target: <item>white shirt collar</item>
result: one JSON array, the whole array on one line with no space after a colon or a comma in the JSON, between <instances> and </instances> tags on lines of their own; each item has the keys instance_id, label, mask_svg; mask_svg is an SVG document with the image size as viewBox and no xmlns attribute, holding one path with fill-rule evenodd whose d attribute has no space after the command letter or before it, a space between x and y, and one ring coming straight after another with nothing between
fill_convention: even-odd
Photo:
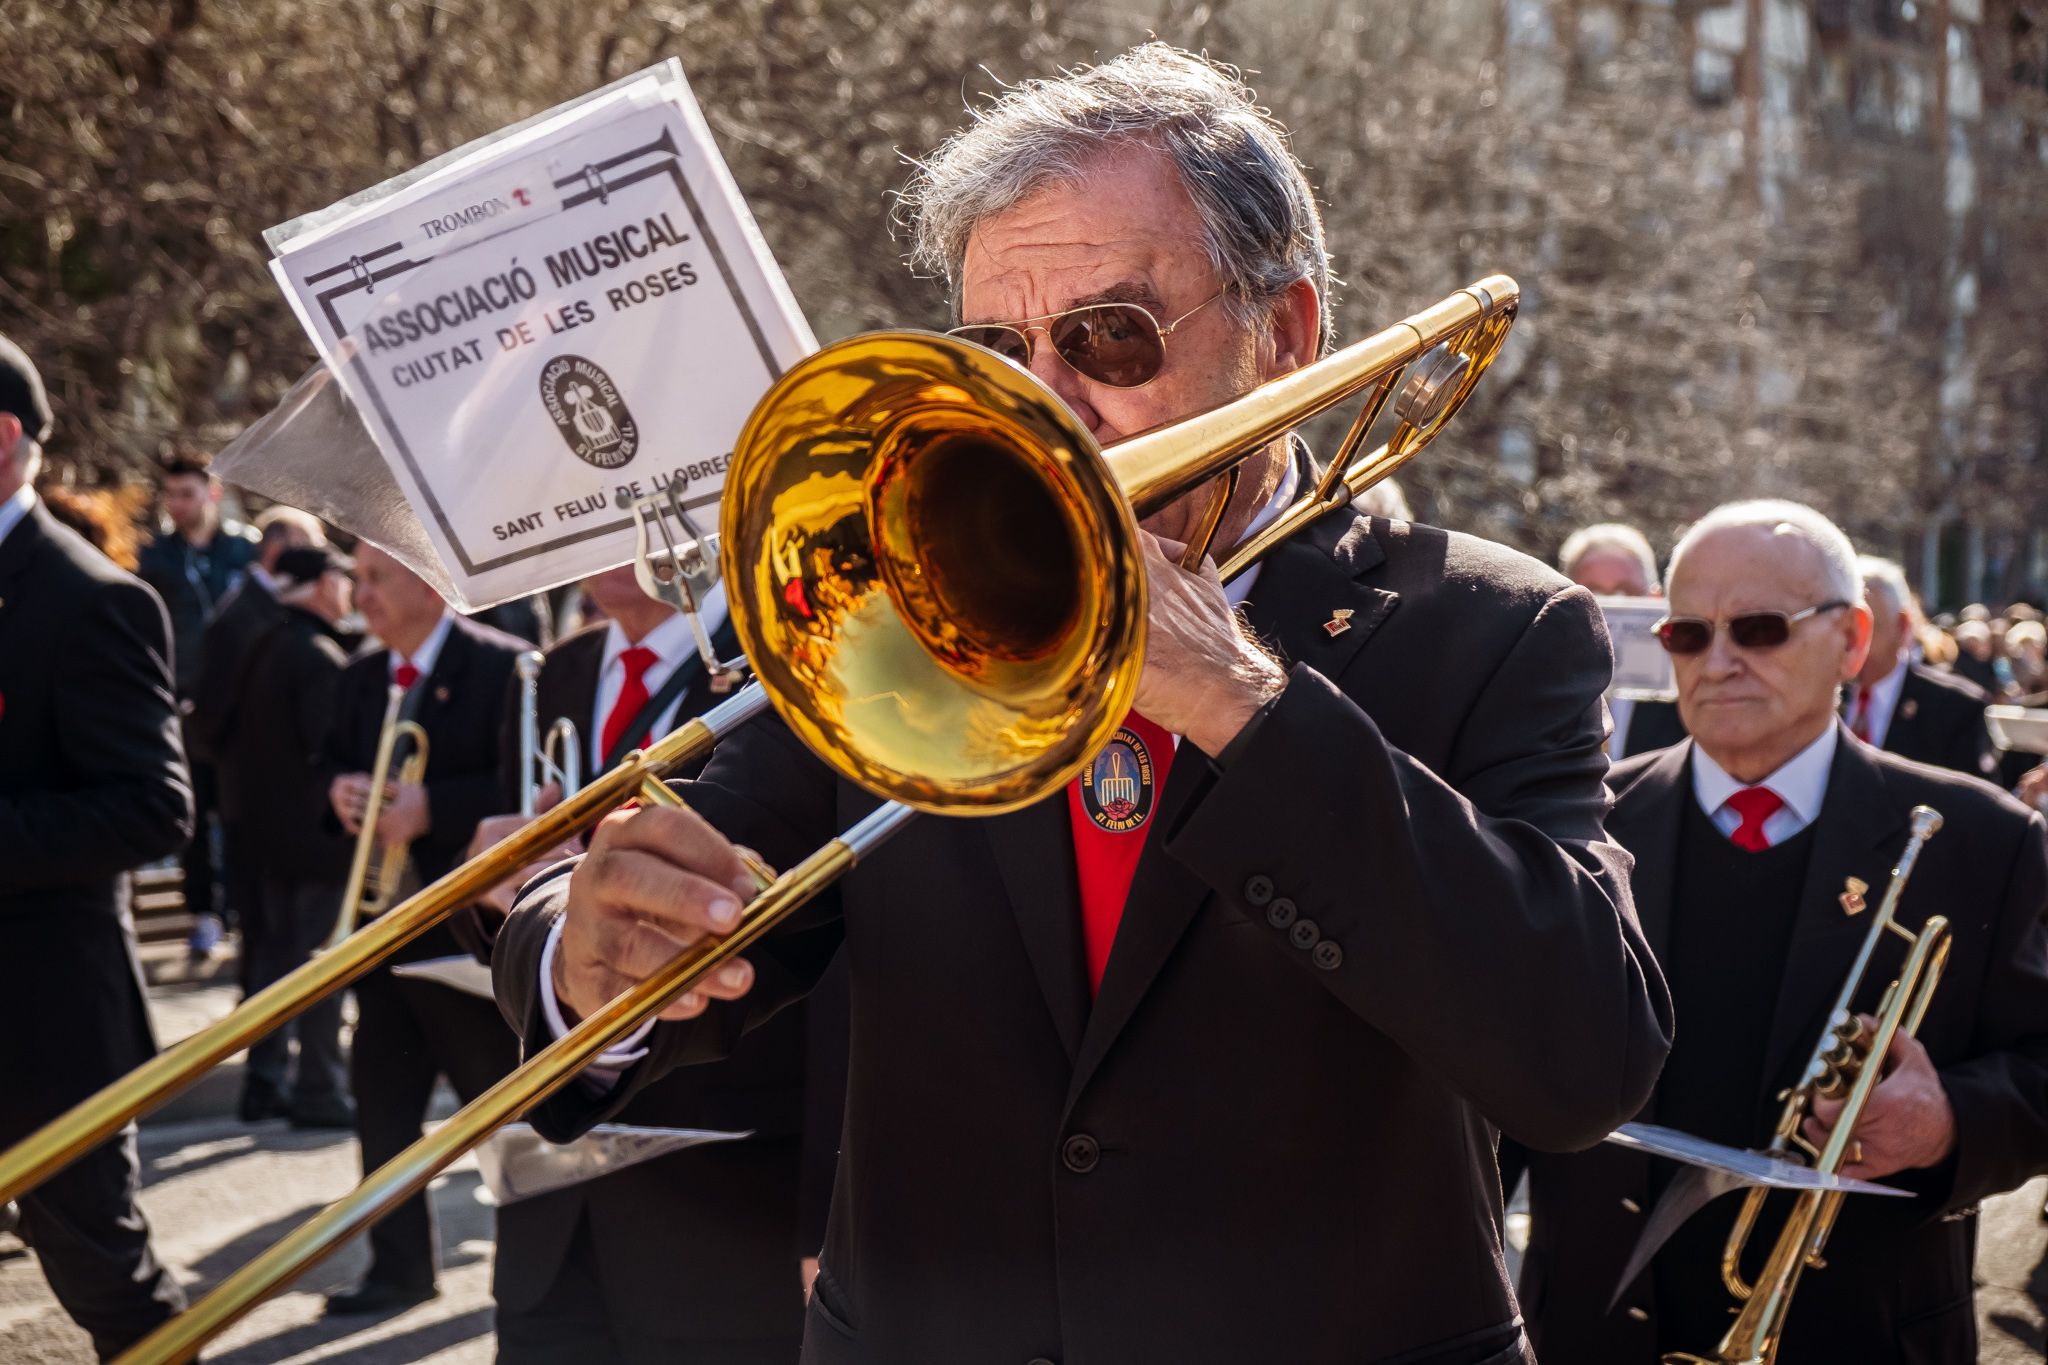
<instances>
[{"instance_id":1,"label":"white shirt collar","mask_svg":"<svg viewBox=\"0 0 2048 1365\"><path fill-rule=\"evenodd\" d=\"M1696 741L1692 745L1692 777L1694 794L1701 810L1711 818L1722 809L1731 795L1749 785L1767 786L1779 796L1800 830L1817 818L1822 807L1839 736L1839 725L1831 722L1818 737L1760 783L1747 785L1736 780L1714 761Z\"/></svg>"},{"instance_id":2,"label":"white shirt collar","mask_svg":"<svg viewBox=\"0 0 2048 1365\"><path fill-rule=\"evenodd\" d=\"M640 646L652 650L656 656L654 671L665 677L675 664L695 651L696 645L687 617L678 612L670 615L638 642ZM714 585L705 595L700 608L700 616L707 634L712 634L722 627L727 617L725 586L721 582ZM609 623L599 677L612 670L625 650L633 645L615 620Z\"/></svg>"},{"instance_id":3,"label":"white shirt collar","mask_svg":"<svg viewBox=\"0 0 2048 1365\"><path fill-rule=\"evenodd\" d=\"M1291 441L1282 479L1242 535L1241 539L1248 540L1272 524L1294 499L1300 480L1299 448ZM1254 563L1225 585L1226 598L1233 609L1242 607L1248 599L1258 576L1260 564Z\"/></svg>"},{"instance_id":4,"label":"white shirt collar","mask_svg":"<svg viewBox=\"0 0 2048 1365\"><path fill-rule=\"evenodd\" d=\"M401 662L411 662L422 679L432 674L452 626L452 614L444 608L439 620L417 651L411 656L402 656L395 648L387 647L387 667L394 678Z\"/></svg>"},{"instance_id":5,"label":"white shirt collar","mask_svg":"<svg viewBox=\"0 0 2048 1365\"><path fill-rule=\"evenodd\" d=\"M0 502L0 542L4 542L9 533L26 518L37 502L37 496L32 486L25 482L16 493L4 502Z\"/></svg>"}]
</instances>

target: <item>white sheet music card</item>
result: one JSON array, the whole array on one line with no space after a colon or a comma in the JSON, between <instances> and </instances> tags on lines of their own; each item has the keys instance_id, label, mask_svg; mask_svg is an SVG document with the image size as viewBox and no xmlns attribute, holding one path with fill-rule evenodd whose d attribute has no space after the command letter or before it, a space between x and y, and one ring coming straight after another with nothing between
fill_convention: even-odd
<instances>
[{"instance_id":1,"label":"white sheet music card","mask_svg":"<svg viewBox=\"0 0 2048 1365\"><path fill-rule=\"evenodd\" d=\"M775 378L816 345L712 140L678 64L670 61L272 232L273 270L325 360L340 376L429 536L465 610L492 604L631 561L635 537L624 502L681 482L686 506L712 525L731 447L752 406Z\"/></svg>"},{"instance_id":2,"label":"white sheet music card","mask_svg":"<svg viewBox=\"0 0 2048 1365\"><path fill-rule=\"evenodd\" d=\"M1654 634L1653 626L1668 613L1669 604L1662 598L1605 596L1595 598L1604 614L1616 662L1607 696L1640 700L1673 700L1677 694L1670 657Z\"/></svg>"}]
</instances>

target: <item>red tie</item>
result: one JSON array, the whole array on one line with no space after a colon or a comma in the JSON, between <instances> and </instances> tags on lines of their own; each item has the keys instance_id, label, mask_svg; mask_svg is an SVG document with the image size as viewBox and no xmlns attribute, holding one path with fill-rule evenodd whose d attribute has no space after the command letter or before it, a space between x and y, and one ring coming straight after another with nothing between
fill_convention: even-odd
<instances>
[{"instance_id":1,"label":"red tie","mask_svg":"<svg viewBox=\"0 0 2048 1365\"><path fill-rule=\"evenodd\" d=\"M1869 729L1869 716L1871 697L1871 688L1866 685L1859 685L1850 723L1851 732L1859 739L1867 743L1871 740Z\"/></svg>"},{"instance_id":2,"label":"red tie","mask_svg":"<svg viewBox=\"0 0 2048 1365\"><path fill-rule=\"evenodd\" d=\"M1726 799L1725 806L1738 814L1741 823L1729 837L1736 846L1752 852L1761 851L1771 845L1764 832L1764 823L1784 806L1783 798L1767 787L1753 786L1736 791Z\"/></svg>"},{"instance_id":3,"label":"red tie","mask_svg":"<svg viewBox=\"0 0 2048 1365\"><path fill-rule=\"evenodd\" d=\"M600 739L600 756L606 756L614 752L628 725L647 703L650 695L645 683L645 676L658 657L648 648L636 646L625 650L618 656L625 669L625 680L621 691L604 723Z\"/></svg>"},{"instance_id":4,"label":"red tie","mask_svg":"<svg viewBox=\"0 0 2048 1365\"><path fill-rule=\"evenodd\" d=\"M1115 736L1068 789L1081 903L1083 938L1091 991L1099 989L1132 881L1174 753L1173 735L1133 710Z\"/></svg>"},{"instance_id":5,"label":"red tie","mask_svg":"<svg viewBox=\"0 0 2048 1365\"><path fill-rule=\"evenodd\" d=\"M408 691L416 684L422 675L420 670L409 660L402 659L394 670L393 679L401 689Z\"/></svg>"}]
</instances>

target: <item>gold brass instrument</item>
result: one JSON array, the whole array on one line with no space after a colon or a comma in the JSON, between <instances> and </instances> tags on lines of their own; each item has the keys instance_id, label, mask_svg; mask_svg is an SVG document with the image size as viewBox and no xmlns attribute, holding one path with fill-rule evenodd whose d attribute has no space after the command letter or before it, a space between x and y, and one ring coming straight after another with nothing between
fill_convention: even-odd
<instances>
[{"instance_id":1,"label":"gold brass instrument","mask_svg":"<svg viewBox=\"0 0 2048 1365\"><path fill-rule=\"evenodd\" d=\"M1767 1152L1781 1156L1804 1156L1822 1174L1837 1175L1845 1165L1861 1115L1883 1072L1882 1062L1896 1036L1916 1034L1944 969L1950 946L1948 920L1930 915L1917 933L1897 924L1896 907L1925 843L1942 827L1942 815L1928 806L1912 810L1910 836L1894 868L1884 896L1798 1083L1783 1094L1783 1108ZM1722 1254L1722 1281L1743 1306L1714 1353L1704 1356L1681 1352L1664 1355L1665 1365L1770 1365L1775 1359L1797 1282L1805 1268L1824 1268L1822 1254L1844 1198L1842 1191L1801 1190L1755 1284L1744 1280L1740 1265L1768 1192L1762 1186L1749 1189ZM1876 1013L1876 1027L1867 1031L1852 1009L1878 945L1890 933L1910 945L1899 975L1886 990ZM1799 1131L1820 1097L1845 1101L1826 1144L1816 1149Z\"/></svg>"},{"instance_id":2,"label":"gold brass instrument","mask_svg":"<svg viewBox=\"0 0 2048 1365\"><path fill-rule=\"evenodd\" d=\"M968 342L920 333L874 333L823 349L787 372L758 406L734 448L721 511L720 553L733 621L761 679L723 706L772 704L839 771L890 801L795 867L765 882L727 937L700 941L598 1011L120 1358L127 1363L183 1360L259 1301L426 1185L439 1170L557 1089L675 996L745 950L921 811L993 814L1061 788L1128 711L1142 665L1147 587L1135 520L1214 482L1206 530L1190 552L1205 550L1241 462L1310 417L1362 394L1366 402L1316 486L1222 560L1226 579L1401 467L1443 430L1497 354L1520 303L1515 281L1494 275L1370 337L1211 412L1101 449L1054 395L1024 370ZM465 873L474 894L595 821L626 796L677 805L660 778L744 719L678 730L415 899L426 922ZM1361 454L1365 440L1391 406L1394 427L1386 442Z\"/></svg>"},{"instance_id":3,"label":"gold brass instrument","mask_svg":"<svg viewBox=\"0 0 2048 1365\"><path fill-rule=\"evenodd\" d=\"M409 857L409 844L382 844L376 834L389 783L417 784L423 780L429 753L429 739L421 725L399 717L406 690L395 683L390 686L371 775L370 787L336 924L323 949L332 949L356 930L358 923L384 914L402 879ZM393 763L400 743L409 746L402 762Z\"/></svg>"},{"instance_id":4,"label":"gold brass instrument","mask_svg":"<svg viewBox=\"0 0 2048 1365\"><path fill-rule=\"evenodd\" d=\"M539 791L551 782L558 783L561 797L567 798L581 788L582 758L580 732L569 717L558 717L542 738L538 729L538 681L545 659L541 651L524 651L514 660L521 696L520 731L520 815L529 819L535 815Z\"/></svg>"}]
</instances>

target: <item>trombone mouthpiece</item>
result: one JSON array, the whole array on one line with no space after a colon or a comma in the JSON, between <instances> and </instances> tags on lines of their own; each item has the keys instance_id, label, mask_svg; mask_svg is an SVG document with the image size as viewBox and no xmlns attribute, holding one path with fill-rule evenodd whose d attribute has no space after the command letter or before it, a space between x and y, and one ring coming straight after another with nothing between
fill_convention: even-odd
<instances>
[{"instance_id":1,"label":"trombone mouthpiece","mask_svg":"<svg viewBox=\"0 0 2048 1365\"><path fill-rule=\"evenodd\" d=\"M1914 807L1911 813L1911 830L1914 837L1922 839L1930 837L1941 829L1944 823L1944 817L1934 808L1924 805L1919 805Z\"/></svg>"}]
</instances>

